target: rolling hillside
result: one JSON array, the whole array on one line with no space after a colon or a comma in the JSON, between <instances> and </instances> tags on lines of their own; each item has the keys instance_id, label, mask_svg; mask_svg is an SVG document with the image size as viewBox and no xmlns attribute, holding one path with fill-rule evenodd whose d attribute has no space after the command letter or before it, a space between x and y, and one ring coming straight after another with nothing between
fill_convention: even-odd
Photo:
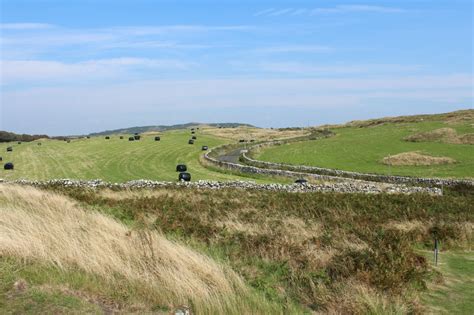
<instances>
[{"instance_id":1,"label":"rolling hillside","mask_svg":"<svg viewBox=\"0 0 474 315\"><path fill-rule=\"evenodd\" d=\"M474 177L474 146L471 139L474 134L474 109L456 112L436 115L408 116L353 122L340 126L326 126L336 134L334 137L320 140L294 143L271 147L259 152L255 152L254 157L261 160L282 163L315 166L359 172L426 177L439 177L470 178ZM435 165L435 161L444 161L450 162ZM416 157L411 161L406 157Z\"/></svg>"},{"instance_id":2,"label":"rolling hillside","mask_svg":"<svg viewBox=\"0 0 474 315\"><path fill-rule=\"evenodd\" d=\"M194 122L190 122L192 123L169 125L143 126L124 128L119 129L102 131L103 132L90 133L89 136L96 136L118 134L131 134L135 133L156 132L162 132L172 130L177 130L186 129L197 126L204 125L217 128L221 127L225 128L246 127L254 127L248 124L234 123L213 123L205 124Z\"/></svg>"}]
</instances>

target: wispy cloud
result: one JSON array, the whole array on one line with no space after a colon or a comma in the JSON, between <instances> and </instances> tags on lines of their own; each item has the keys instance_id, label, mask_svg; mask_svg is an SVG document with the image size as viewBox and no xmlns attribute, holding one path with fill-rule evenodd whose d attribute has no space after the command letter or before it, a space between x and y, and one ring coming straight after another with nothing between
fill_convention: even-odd
<instances>
[{"instance_id":1,"label":"wispy cloud","mask_svg":"<svg viewBox=\"0 0 474 315\"><path fill-rule=\"evenodd\" d=\"M473 99L471 94L473 78L471 74L454 74L431 76L390 76L374 79L348 78L318 79L237 79L215 80L161 80L139 81L116 84L105 83L86 86L50 87L32 88L22 91L12 90L2 94L5 115L11 118L5 121L5 128L16 130L45 130L44 120L51 121L52 112L60 118L53 122L61 124L61 130L51 129L47 131L53 133L77 132L77 130L103 129L107 124L118 124L131 125L135 123L157 123L156 119L170 120L164 117L178 116L178 120L195 119L199 120L222 119L249 120L261 123L263 118L254 113L262 113L275 120L271 113L284 108L287 116L296 111L304 113L326 110L333 111L337 108L353 113L359 108L368 104L381 108L384 100L401 104L418 104L422 103L441 106L460 104ZM83 126L84 119L92 119L91 112L98 125ZM36 119L26 121L23 116L25 112ZM282 118L282 123L288 122Z\"/></svg>"},{"instance_id":2,"label":"wispy cloud","mask_svg":"<svg viewBox=\"0 0 474 315\"><path fill-rule=\"evenodd\" d=\"M391 13L399 13L404 11L403 9L399 8L382 6L366 5L340 5L335 8L343 11L367 12Z\"/></svg>"},{"instance_id":3,"label":"wispy cloud","mask_svg":"<svg viewBox=\"0 0 474 315\"><path fill-rule=\"evenodd\" d=\"M135 70L144 69L152 70L161 69L186 70L196 65L195 64L178 60L168 59L158 59L132 58L117 58L90 60L73 63L67 63L55 61L33 60L4 60L0 61L0 67L2 70L0 74L0 84L4 85L29 82L36 85L47 84L53 82L75 82L80 83L83 79L94 80L108 78L113 78L122 75L128 75Z\"/></svg>"},{"instance_id":4,"label":"wispy cloud","mask_svg":"<svg viewBox=\"0 0 474 315\"><path fill-rule=\"evenodd\" d=\"M39 23L0 23L0 30L36 30L53 28L55 26L51 24Z\"/></svg>"},{"instance_id":5,"label":"wispy cloud","mask_svg":"<svg viewBox=\"0 0 474 315\"><path fill-rule=\"evenodd\" d=\"M39 55L57 52L61 48L71 51L72 46L78 53L82 49L86 51L101 52L108 49L117 49L128 50L132 53L133 48L154 49L182 50L189 49L205 49L213 46L208 43L204 43L202 37L217 33L244 32L252 30L254 26L246 25L172 25L150 26L130 26L76 29L57 26L53 26L49 24L23 23L15 24L2 24L3 29L0 35L0 47L4 59L34 59Z\"/></svg>"},{"instance_id":6,"label":"wispy cloud","mask_svg":"<svg viewBox=\"0 0 474 315\"><path fill-rule=\"evenodd\" d=\"M385 64L365 64L319 65L315 64L289 61L290 62L263 62L256 65L252 65L251 68L265 72L270 72L286 74L297 74L313 76L328 76L344 74L363 74L374 75L392 73L407 73L419 71L425 67L421 65Z\"/></svg>"},{"instance_id":7,"label":"wispy cloud","mask_svg":"<svg viewBox=\"0 0 474 315\"><path fill-rule=\"evenodd\" d=\"M257 12L253 15L255 16L258 16L265 15L274 11L274 8L268 8L270 9L265 9Z\"/></svg>"},{"instance_id":8,"label":"wispy cloud","mask_svg":"<svg viewBox=\"0 0 474 315\"><path fill-rule=\"evenodd\" d=\"M330 7L304 8L282 8L284 9L273 8L260 11L254 14L254 16L261 16L272 17L283 16L314 15L320 14L343 13L359 12L374 13L400 13L405 11L404 9L395 7L380 6L361 4L356 5L338 5Z\"/></svg>"},{"instance_id":9,"label":"wispy cloud","mask_svg":"<svg viewBox=\"0 0 474 315\"><path fill-rule=\"evenodd\" d=\"M266 54L267 53L320 53L329 52L333 50L330 46L314 45L284 45L282 46L270 46L258 48L254 49L253 52Z\"/></svg>"},{"instance_id":10,"label":"wispy cloud","mask_svg":"<svg viewBox=\"0 0 474 315\"><path fill-rule=\"evenodd\" d=\"M267 16L277 16L284 15L290 13L294 11L294 9L290 8L285 8L287 9L275 10L271 11L273 12L267 13Z\"/></svg>"}]
</instances>

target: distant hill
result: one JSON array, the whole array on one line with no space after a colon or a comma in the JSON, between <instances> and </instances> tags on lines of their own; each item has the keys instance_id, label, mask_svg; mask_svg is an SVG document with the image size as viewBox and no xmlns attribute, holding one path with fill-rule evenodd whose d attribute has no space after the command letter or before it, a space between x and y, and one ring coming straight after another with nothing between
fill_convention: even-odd
<instances>
[{"instance_id":1,"label":"distant hill","mask_svg":"<svg viewBox=\"0 0 474 315\"><path fill-rule=\"evenodd\" d=\"M43 138L50 138L46 135L38 135L18 134L14 133L5 131L0 131L0 142L22 141L25 142L32 141Z\"/></svg>"},{"instance_id":2,"label":"distant hill","mask_svg":"<svg viewBox=\"0 0 474 315\"><path fill-rule=\"evenodd\" d=\"M162 131L185 129L202 125L210 126L215 127L232 128L242 126L255 127L249 124L233 123L203 123L191 122L191 123L171 125L142 126L131 127L127 128L108 130L103 131L89 134L89 136L100 136L114 134L127 134Z\"/></svg>"}]
</instances>

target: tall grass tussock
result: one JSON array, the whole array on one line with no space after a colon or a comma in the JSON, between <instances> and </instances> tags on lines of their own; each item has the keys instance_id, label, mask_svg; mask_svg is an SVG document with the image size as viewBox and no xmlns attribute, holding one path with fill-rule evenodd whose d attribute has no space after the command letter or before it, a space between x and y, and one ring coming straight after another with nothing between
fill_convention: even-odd
<instances>
[{"instance_id":1,"label":"tall grass tussock","mask_svg":"<svg viewBox=\"0 0 474 315\"><path fill-rule=\"evenodd\" d=\"M64 196L31 188L0 185L0 256L9 256L48 263L63 269L78 269L88 273L98 275L112 282L117 275L139 285L161 305L190 305L198 313L244 313L250 311L247 299L250 295L241 278L229 268L217 263L209 258L173 241L169 241L157 231L133 230L110 217L93 211L84 210L74 201ZM251 307L258 311L258 303L265 304L263 300Z\"/></svg>"}]
</instances>

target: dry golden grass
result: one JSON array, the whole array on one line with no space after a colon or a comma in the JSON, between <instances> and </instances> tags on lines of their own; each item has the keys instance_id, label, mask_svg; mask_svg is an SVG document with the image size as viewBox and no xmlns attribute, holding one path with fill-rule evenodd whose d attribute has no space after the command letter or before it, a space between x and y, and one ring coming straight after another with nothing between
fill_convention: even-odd
<instances>
[{"instance_id":1,"label":"dry golden grass","mask_svg":"<svg viewBox=\"0 0 474 315\"><path fill-rule=\"evenodd\" d=\"M95 212L82 209L74 202L63 196L30 188L4 185L0 185L0 255L7 255L54 264L61 269L78 268L89 273L99 275L112 281L115 275L119 275L135 283L140 283L163 305L176 305L192 303L196 312L206 313L213 312L248 312L239 297L245 296L246 289L240 277L230 270L207 257L179 244L168 240L156 232L133 231L111 218Z\"/></svg>"},{"instance_id":2,"label":"dry golden grass","mask_svg":"<svg viewBox=\"0 0 474 315\"><path fill-rule=\"evenodd\" d=\"M428 231L429 228L432 224L432 222L422 222L418 220L410 220L412 221L407 221L397 222L399 221L388 222L386 225L387 228L391 228L404 232L410 232L415 230L424 231Z\"/></svg>"},{"instance_id":3,"label":"dry golden grass","mask_svg":"<svg viewBox=\"0 0 474 315\"><path fill-rule=\"evenodd\" d=\"M468 133L470 134L465 134L461 136L459 136L459 141L463 144L474 144L474 133Z\"/></svg>"},{"instance_id":4,"label":"dry golden grass","mask_svg":"<svg viewBox=\"0 0 474 315\"><path fill-rule=\"evenodd\" d=\"M453 144L474 144L474 134L467 134L459 136L456 131L452 128L441 128L427 132L423 132L408 136L403 140L414 142L439 142Z\"/></svg>"},{"instance_id":5,"label":"dry golden grass","mask_svg":"<svg viewBox=\"0 0 474 315\"><path fill-rule=\"evenodd\" d=\"M97 192L97 195L106 199L121 200L140 198L147 198L170 197L175 197L179 196L179 192L171 189L167 190L165 189L161 190L151 189L142 189L136 190L126 189L118 191L109 189L104 189ZM202 199L200 195L196 195L191 197L198 199Z\"/></svg>"},{"instance_id":6,"label":"dry golden grass","mask_svg":"<svg viewBox=\"0 0 474 315\"><path fill-rule=\"evenodd\" d=\"M361 283L351 282L345 289L344 297L350 296L349 301L353 302L353 306L352 308L356 313L363 314L406 314L410 311L400 298L392 298L390 299L386 296Z\"/></svg>"},{"instance_id":7,"label":"dry golden grass","mask_svg":"<svg viewBox=\"0 0 474 315\"><path fill-rule=\"evenodd\" d=\"M421 166L436 165L449 164L456 163L456 160L448 157L436 157L425 155L415 151L411 152L406 152L390 156L383 158L382 163L387 165L404 166Z\"/></svg>"},{"instance_id":8,"label":"dry golden grass","mask_svg":"<svg viewBox=\"0 0 474 315\"><path fill-rule=\"evenodd\" d=\"M247 141L253 139L257 141L271 140L280 139L284 139L308 135L311 133L309 129L289 130L284 130L263 128L247 127L243 126L235 128L218 128L205 126L201 128L201 132L219 137L228 139L237 140L243 139Z\"/></svg>"}]
</instances>

